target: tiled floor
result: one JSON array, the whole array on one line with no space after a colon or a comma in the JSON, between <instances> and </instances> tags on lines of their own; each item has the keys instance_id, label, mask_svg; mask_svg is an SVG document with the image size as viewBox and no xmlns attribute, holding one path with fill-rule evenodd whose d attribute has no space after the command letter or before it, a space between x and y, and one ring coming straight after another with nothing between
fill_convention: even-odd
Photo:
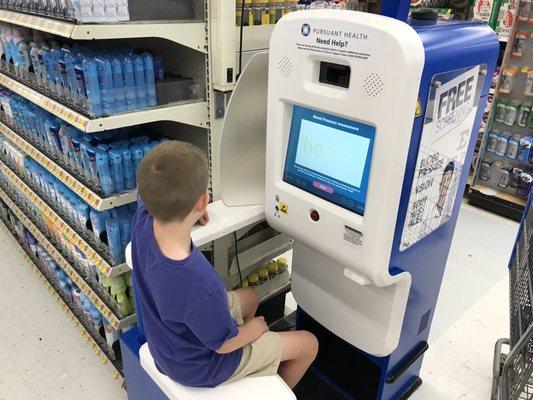
<instances>
[{"instance_id":1,"label":"tiled floor","mask_svg":"<svg viewBox=\"0 0 533 400\"><path fill-rule=\"evenodd\" d=\"M493 346L496 339L508 335L508 292L506 266L517 229L516 223L463 204L437 308L430 339L430 347L425 360L422 375L425 384L412 396L413 400L488 400L490 391ZM0 281L0 400L34 400L47 398L57 400L119 400L127 398L120 381L113 379L110 367L101 364L34 274L24 263L5 234L0 232L0 254L2 277Z\"/></svg>"}]
</instances>

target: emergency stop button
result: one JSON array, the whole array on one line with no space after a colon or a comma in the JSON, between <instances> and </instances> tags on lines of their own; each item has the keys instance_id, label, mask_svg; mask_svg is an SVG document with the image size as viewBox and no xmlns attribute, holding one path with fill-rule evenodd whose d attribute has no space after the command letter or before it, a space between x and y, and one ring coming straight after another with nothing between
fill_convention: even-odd
<instances>
[{"instance_id":1,"label":"emergency stop button","mask_svg":"<svg viewBox=\"0 0 533 400\"><path fill-rule=\"evenodd\" d=\"M317 222L319 221L320 217L319 212L315 210L314 209L310 211L310 217L312 221Z\"/></svg>"}]
</instances>

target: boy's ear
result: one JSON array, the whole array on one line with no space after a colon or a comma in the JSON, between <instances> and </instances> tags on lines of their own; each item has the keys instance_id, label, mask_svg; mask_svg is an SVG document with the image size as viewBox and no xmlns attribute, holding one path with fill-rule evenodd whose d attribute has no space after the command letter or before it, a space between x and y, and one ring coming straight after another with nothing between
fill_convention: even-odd
<instances>
[{"instance_id":1,"label":"boy's ear","mask_svg":"<svg viewBox=\"0 0 533 400\"><path fill-rule=\"evenodd\" d=\"M208 207L210 197L208 192L206 192L200 196L196 204L196 210L202 213L203 213L206 211L207 205Z\"/></svg>"}]
</instances>

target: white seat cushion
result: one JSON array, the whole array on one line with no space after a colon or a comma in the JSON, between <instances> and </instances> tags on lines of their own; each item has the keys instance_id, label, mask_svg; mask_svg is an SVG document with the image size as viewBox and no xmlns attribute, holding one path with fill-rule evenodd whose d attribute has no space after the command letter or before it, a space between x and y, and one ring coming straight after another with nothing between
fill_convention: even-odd
<instances>
[{"instance_id":1,"label":"white seat cushion","mask_svg":"<svg viewBox=\"0 0 533 400\"><path fill-rule=\"evenodd\" d=\"M140 349L139 355L141 364L143 368L170 400L281 400L296 400L296 396L278 375L274 375L262 377L248 377L231 383L219 385L217 388L197 388L184 386L172 380L157 370L153 358L150 353L147 342Z\"/></svg>"}]
</instances>

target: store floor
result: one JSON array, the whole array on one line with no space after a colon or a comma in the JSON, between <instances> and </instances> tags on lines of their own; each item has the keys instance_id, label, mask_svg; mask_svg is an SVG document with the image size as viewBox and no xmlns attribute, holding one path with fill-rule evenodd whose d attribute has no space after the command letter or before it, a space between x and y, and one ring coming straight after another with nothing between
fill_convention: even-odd
<instances>
[{"instance_id":1,"label":"store floor","mask_svg":"<svg viewBox=\"0 0 533 400\"><path fill-rule=\"evenodd\" d=\"M414 400L486 400L490 397L493 345L498 338L508 336L508 282L506 266L519 224L473 207L463 204L430 336L430 347L425 359L422 375L425 384L410 398ZM126 399L125 391L121 387L122 381L113 379L111 367L102 364L86 344L75 328L35 275L26 265L5 233L0 230L0 255L2 274L0 285L0 400L35 400L39 399L114 400ZM295 306L292 297L287 304L289 309Z\"/></svg>"}]
</instances>

